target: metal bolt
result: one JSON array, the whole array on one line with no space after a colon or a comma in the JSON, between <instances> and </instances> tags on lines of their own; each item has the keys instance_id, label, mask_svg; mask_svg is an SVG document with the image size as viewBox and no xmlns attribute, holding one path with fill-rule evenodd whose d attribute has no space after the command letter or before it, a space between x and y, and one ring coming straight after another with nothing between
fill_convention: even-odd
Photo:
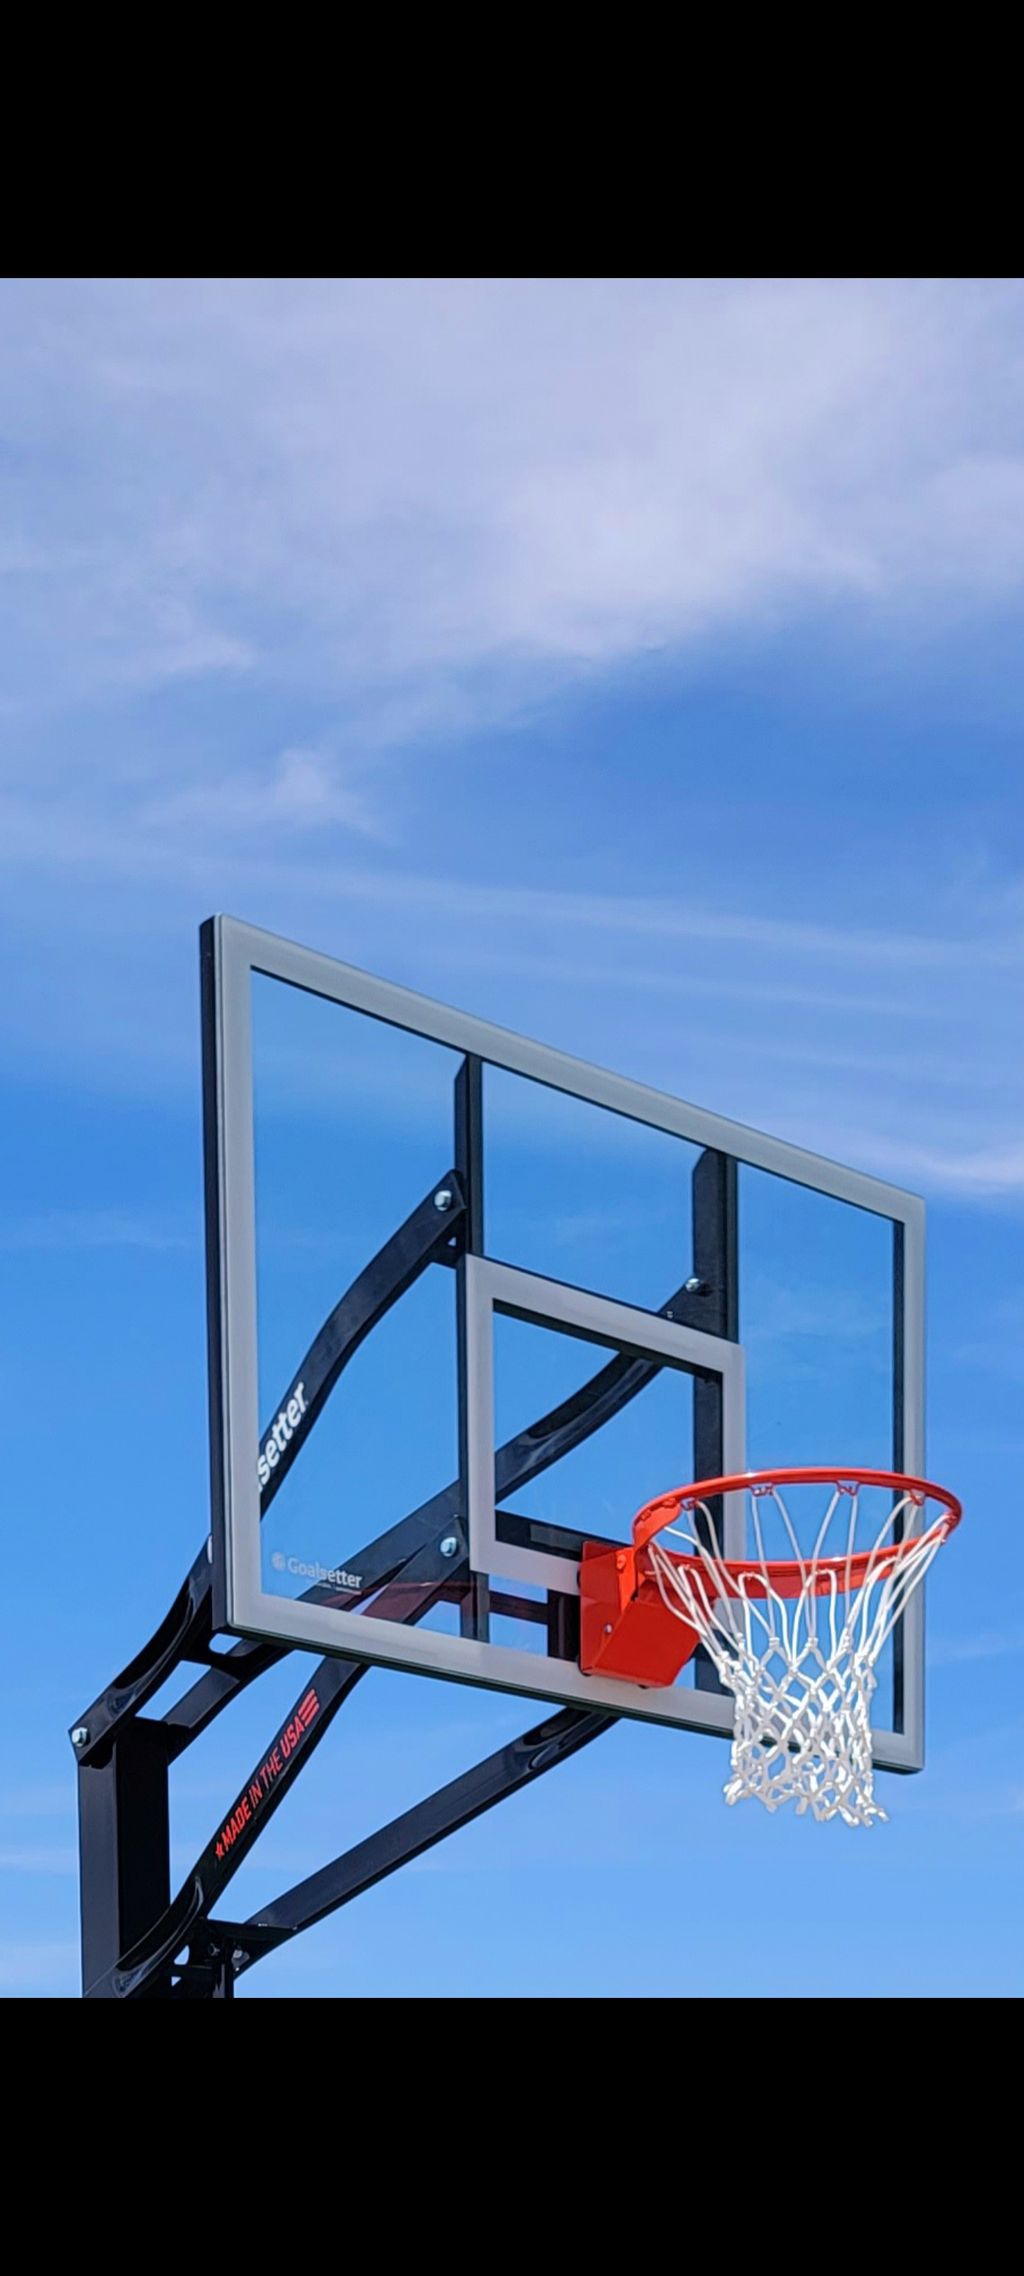
<instances>
[{"instance_id":1,"label":"metal bolt","mask_svg":"<svg viewBox=\"0 0 1024 2276\"><path fill-rule=\"evenodd\" d=\"M451 1189L441 1188L434 1195L434 1206L440 1213L445 1213L451 1208L454 1198Z\"/></svg>"},{"instance_id":2,"label":"metal bolt","mask_svg":"<svg viewBox=\"0 0 1024 2276\"><path fill-rule=\"evenodd\" d=\"M605 1623L603 1632L606 1636L610 1636L613 1632L613 1627L612 1623Z\"/></svg>"},{"instance_id":3,"label":"metal bolt","mask_svg":"<svg viewBox=\"0 0 1024 2276\"><path fill-rule=\"evenodd\" d=\"M459 1546L457 1536L448 1535L440 1543L440 1552L446 1559L455 1555Z\"/></svg>"},{"instance_id":4,"label":"metal bolt","mask_svg":"<svg viewBox=\"0 0 1024 2276\"><path fill-rule=\"evenodd\" d=\"M686 1293L691 1294L704 1293L706 1289L706 1283L698 1276L691 1276L684 1285Z\"/></svg>"},{"instance_id":5,"label":"metal bolt","mask_svg":"<svg viewBox=\"0 0 1024 2276\"><path fill-rule=\"evenodd\" d=\"M71 1735L72 1744L80 1749L89 1741L89 1732L87 1726L77 1726L72 1730Z\"/></svg>"}]
</instances>

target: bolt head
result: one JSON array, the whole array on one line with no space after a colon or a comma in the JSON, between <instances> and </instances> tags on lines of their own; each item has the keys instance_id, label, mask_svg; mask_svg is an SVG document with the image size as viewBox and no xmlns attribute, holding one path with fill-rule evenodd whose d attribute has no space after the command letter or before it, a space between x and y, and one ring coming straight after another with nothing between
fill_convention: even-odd
<instances>
[{"instance_id":1,"label":"bolt head","mask_svg":"<svg viewBox=\"0 0 1024 2276\"><path fill-rule=\"evenodd\" d=\"M459 1544L456 1536L450 1535L441 1540L440 1547L440 1553L446 1558L450 1558L456 1554Z\"/></svg>"},{"instance_id":2,"label":"bolt head","mask_svg":"<svg viewBox=\"0 0 1024 2276\"><path fill-rule=\"evenodd\" d=\"M72 1744L78 1748L85 1746L89 1738L88 1726L76 1726L71 1733Z\"/></svg>"},{"instance_id":3,"label":"bolt head","mask_svg":"<svg viewBox=\"0 0 1024 2276\"><path fill-rule=\"evenodd\" d=\"M606 1636L610 1636L613 1632L613 1626L610 1622L604 1624L603 1632Z\"/></svg>"},{"instance_id":4,"label":"bolt head","mask_svg":"<svg viewBox=\"0 0 1024 2276\"><path fill-rule=\"evenodd\" d=\"M454 1197L451 1189L441 1188L434 1194L434 1206L440 1213L446 1213L451 1209Z\"/></svg>"},{"instance_id":5,"label":"bolt head","mask_svg":"<svg viewBox=\"0 0 1024 2276\"><path fill-rule=\"evenodd\" d=\"M685 1283L685 1292L689 1294L703 1293L705 1289L705 1284L699 1276L691 1276Z\"/></svg>"}]
</instances>

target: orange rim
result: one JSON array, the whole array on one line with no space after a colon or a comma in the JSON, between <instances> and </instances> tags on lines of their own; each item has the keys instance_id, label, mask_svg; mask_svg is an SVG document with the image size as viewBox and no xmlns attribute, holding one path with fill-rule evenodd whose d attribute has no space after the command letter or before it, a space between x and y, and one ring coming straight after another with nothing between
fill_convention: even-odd
<instances>
[{"instance_id":1,"label":"orange rim","mask_svg":"<svg viewBox=\"0 0 1024 2276\"><path fill-rule=\"evenodd\" d=\"M963 1506L951 1492L934 1482L893 1472L857 1468L788 1467L705 1480L674 1490L643 1506L633 1523L633 1546L638 1552L681 1514L721 1495L741 1491L769 1493L773 1487L797 1484L825 1484L840 1492L853 1492L863 1486L880 1485L921 1507L933 1500L942 1509L942 1538L948 1537L960 1522ZM678 1564L698 1568L707 1580L721 1573L736 1585L736 1596L766 1593L769 1587L782 1597L797 1594L808 1585L808 1575L813 1571L813 1593L826 1594L836 1585L845 1593L860 1588L872 1569L880 1578L934 1529L930 1526L882 1550L872 1549L825 1559L726 1560L715 1557L712 1564L697 1554L683 1555L667 1552Z\"/></svg>"}]
</instances>

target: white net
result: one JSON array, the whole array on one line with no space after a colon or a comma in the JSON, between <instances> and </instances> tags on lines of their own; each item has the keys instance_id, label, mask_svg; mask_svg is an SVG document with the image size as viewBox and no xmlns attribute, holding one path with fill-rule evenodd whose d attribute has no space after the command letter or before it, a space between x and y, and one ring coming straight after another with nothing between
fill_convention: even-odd
<instances>
[{"instance_id":1,"label":"white net","mask_svg":"<svg viewBox=\"0 0 1024 2276\"><path fill-rule=\"evenodd\" d=\"M838 1816L852 1826L866 1826L888 1815L874 1800L870 1714L878 1661L888 1638L951 1528L945 1511L921 1531L925 1493L906 1490L866 1548L855 1547L862 1492L859 1484L836 1481L812 1551L805 1553L778 1483L768 1482L748 1487L755 1554L740 1565L722 1558L709 1503L696 1499L681 1503L679 1519L647 1541L650 1566L666 1609L695 1630L736 1703L730 1777L724 1789L727 1802L756 1797L771 1811L790 1800L820 1821ZM789 1546L785 1560L767 1557L761 1504L767 1500L778 1514Z\"/></svg>"}]
</instances>

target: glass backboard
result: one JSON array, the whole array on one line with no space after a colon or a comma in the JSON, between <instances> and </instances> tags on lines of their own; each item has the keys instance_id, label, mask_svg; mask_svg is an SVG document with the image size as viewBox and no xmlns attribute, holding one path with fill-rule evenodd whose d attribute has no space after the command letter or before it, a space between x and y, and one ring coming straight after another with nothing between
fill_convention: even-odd
<instances>
[{"instance_id":1,"label":"glass backboard","mask_svg":"<svg viewBox=\"0 0 1024 2276\"><path fill-rule=\"evenodd\" d=\"M662 1690L582 1673L579 1568L583 1540L625 1541L639 1505L676 1484L748 1468L836 1463L923 1473L923 1206L916 1197L224 917L202 928L217 1623L238 1633L727 1735L732 1705L701 1652ZM923 1748L923 1606L913 1603L888 1648L876 1701L875 1759L883 1768L918 1768Z\"/></svg>"}]
</instances>

